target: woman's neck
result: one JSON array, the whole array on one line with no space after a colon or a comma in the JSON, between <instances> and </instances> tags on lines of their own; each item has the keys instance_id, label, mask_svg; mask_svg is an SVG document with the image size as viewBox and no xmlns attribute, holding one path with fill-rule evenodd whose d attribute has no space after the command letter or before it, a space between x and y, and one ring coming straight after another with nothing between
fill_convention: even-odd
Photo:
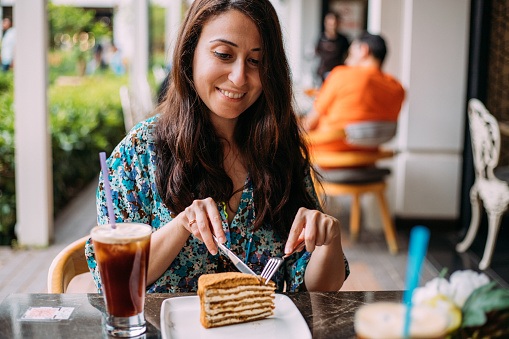
<instances>
[{"instance_id":1,"label":"woman's neck","mask_svg":"<svg viewBox=\"0 0 509 339\"><path fill-rule=\"evenodd\" d=\"M238 118L232 119L228 119L222 118L212 114L211 118L211 122L214 128L216 133L220 138L224 139L232 146L234 142L234 133Z\"/></svg>"},{"instance_id":2,"label":"woman's neck","mask_svg":"<svg viewBox=\"0 0 509 339\"><path fill-rule=\"evenodd\" d=\"M233 185L234 194L227 203L228 221L228 225L232 222L234 217L237 213L243 189L248 172L247 167L245 164L245 159L240 151L235 144L229 144L224 140L223 151L224 151L223 168L232 181Z\"/></svg>"}]
</instances>

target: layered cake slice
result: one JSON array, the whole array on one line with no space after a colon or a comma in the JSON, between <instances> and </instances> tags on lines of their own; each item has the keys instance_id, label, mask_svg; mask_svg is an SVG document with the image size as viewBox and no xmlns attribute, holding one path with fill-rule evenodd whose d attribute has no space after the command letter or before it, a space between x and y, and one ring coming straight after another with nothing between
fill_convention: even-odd
<instances>
[{"instance_id":1,"label":"layered cake slice","mask_svg":"<svg viewBox=\"0 0 509 339\"><path fill-rule=\"evenodd\" d=\"M227 325L258 320L269 316L273 314L275 285L271 280L266 286L263 279L261 281L254 276L249 274L232 272L227 273L207 274L200 276L198 283L198 293L200 300L201 311L200 316L200 321L205 328L217 327Z\"/></svg>"}]
</instances>

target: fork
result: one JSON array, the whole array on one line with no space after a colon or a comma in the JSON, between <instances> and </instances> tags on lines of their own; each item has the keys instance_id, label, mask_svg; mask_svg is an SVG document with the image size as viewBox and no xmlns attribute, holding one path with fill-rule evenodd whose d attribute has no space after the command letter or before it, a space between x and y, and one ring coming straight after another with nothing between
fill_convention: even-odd
<instances>
[{"instance_id":1,"label":"fork","mask_svg":"<svg viewBox=\"0 0 509 339\"><path fill-rule=\"evenodd\" d=\"M305 242L303 239L293 250L293 251L281 257L270 257L260 275L261 277L265 279L265 284L267 284L281 265L285 259L295 252L299 251L305 247Z\"/></svg>"}]
</instances>

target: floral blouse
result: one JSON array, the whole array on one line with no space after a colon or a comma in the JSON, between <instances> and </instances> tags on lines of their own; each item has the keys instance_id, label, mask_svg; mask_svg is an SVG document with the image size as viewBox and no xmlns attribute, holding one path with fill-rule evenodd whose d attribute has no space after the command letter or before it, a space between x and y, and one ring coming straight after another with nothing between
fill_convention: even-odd
<instances>
[{"instance_id":1,"label":"floral blouse","mask_svg":"<svg viewBox=\"0 0 509 339\"><path fill-rule=\"evenodd\" d=\"M158 193L155 183L155 161L156 157L153 130L158 117L156 116L144 121L135 126L113 151L107 162L116 222L139 222L151 225L155 231L173 219L176 215L166 207ZM253 198L253 187L251 179L248 174L242 194L238 211L231 224L227 224L227 216L222 203L218 202L218 207L227 241L226 245L244 261L255 273L260 274L269 257L283 255L285 244L267 223L253 233L253 223L255 216L255 208ZM205 245L191 234L183 248L160 278L147 287L147 292L161 293L170 292L197 292L197 280L202 274L236 270L219 254L214 256L209 253ZM310 252L302 251L291 255L284 263L284 267L273 276L277 292L289 291L293 292L305 290L304 273L311 256ZM103 179L100 175L97 197L98 224L108 224L108 217L105 194L103 188ZM93 275L98 292L102 292L100 275L94 255L93 245L89 239L85 247L85 251L89 267ZM306 186L317 202L316 209L321 209L313 187L309 172L306 176ZM344 258L346 274L349 274L348 261Z\"/></svg>"}]
</instances>

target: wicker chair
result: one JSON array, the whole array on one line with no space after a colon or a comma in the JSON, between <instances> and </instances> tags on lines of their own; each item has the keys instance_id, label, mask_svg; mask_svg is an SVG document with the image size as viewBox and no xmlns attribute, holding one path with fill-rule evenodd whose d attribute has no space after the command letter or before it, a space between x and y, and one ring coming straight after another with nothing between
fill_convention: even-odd
<instances>
[{"instance_id":1,"label":"wicker chair","mask_svg":"<svg viewBox=\"0 0 509 339\"><path fill-rule=\"evenodd\" d=\"M70 282L75 277L86 272L91 276L85 255L85 244L89 237L88 235L73 242L63 249L54 259L48 271L48 293L66 293Z\"/></svg>"}]
</instances>

